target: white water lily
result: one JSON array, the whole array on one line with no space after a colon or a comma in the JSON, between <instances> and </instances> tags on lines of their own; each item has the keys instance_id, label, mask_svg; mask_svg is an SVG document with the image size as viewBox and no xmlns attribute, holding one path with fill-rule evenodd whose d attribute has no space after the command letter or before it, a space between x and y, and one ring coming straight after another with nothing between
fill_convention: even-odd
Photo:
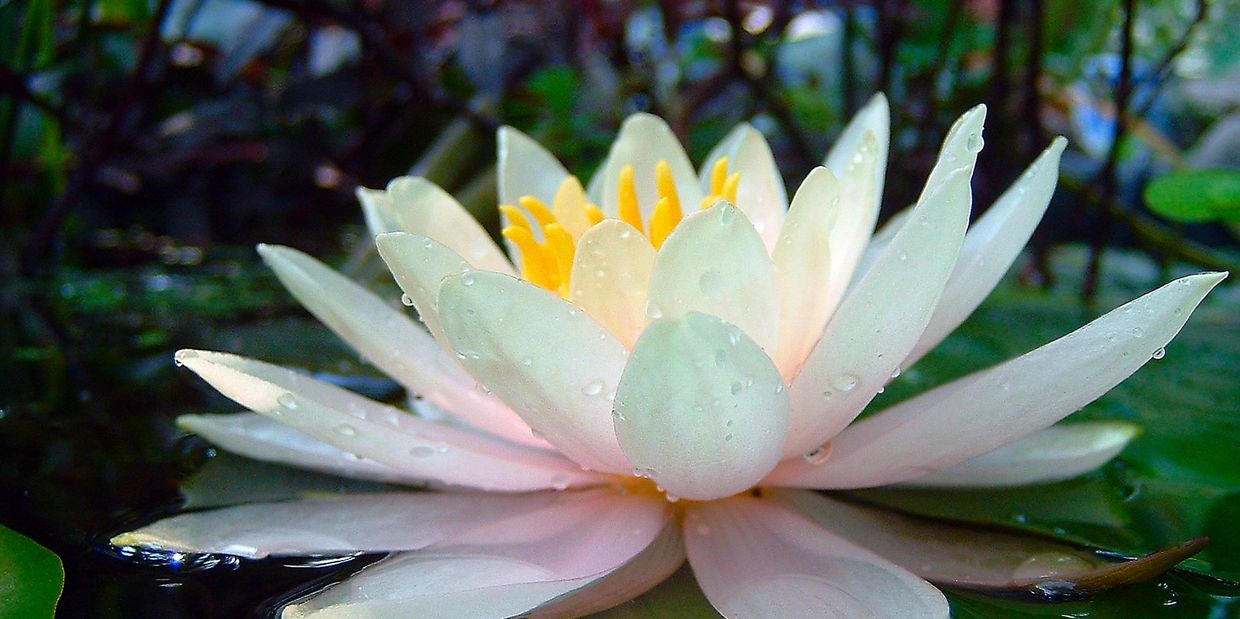
<instances>
[{"instance_id":1,"label":"white water lily","mask_svg":"<svg viewBox=\"0 0 1240 619\"><path fill-rule=\"evenodd\" d=\"M1135 372L1173 337L1222 274L1208 273L1178 279L1043 347L855 421L884 385L940 341L972 312L1012 264L1048 205L1065 141L1058 138L971 228L969 180L982 142L983 107L970 110L952 127L919 201L873 237L888 149L888 108L881 95L865 107L789 201L763 135L743 124L710 153L698 174L664 122L644 113L629 118L588 191L547 151L511 127L500 130L499 184L508 256L450 195L424 179L406 178L358 194L383 258L427 329L388 302L293 248L263 246L259 252L297 299L370 361L420 397L421 416L407 413L287 369L223 353L182 350L176 359L254 414L181 417L181 426L242 455L354 477L431 487L431 491L251 505L177 516L114 538L114 544L246 556L394 552L351 578L284 609L284 617L576 616L610 607L653 587L688 560L707 598L725 617L947 617L948 605L909 545L924 542L885 534L881 522L847 510L848 530L811 511L824 499L807 491L903 484L989 488L1064 479L1095 469L1119 453L1133 435L1130 425L1094 423L1052 426Z\"/></svg>"}]
</instances>

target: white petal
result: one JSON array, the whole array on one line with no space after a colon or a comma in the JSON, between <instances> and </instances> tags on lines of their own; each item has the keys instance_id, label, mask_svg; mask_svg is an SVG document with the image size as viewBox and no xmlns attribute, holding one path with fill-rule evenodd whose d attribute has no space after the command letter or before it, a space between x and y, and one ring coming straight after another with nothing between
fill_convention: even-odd
<instances>
[{"instance_id":1,"label":"white petal","mask_svg":"<svg viewBox=\"0 0 1240 619\"><path fill-rule=\"evenodd\" d=\"M885 385L923 332L956 260L967 223L971 199L969 191L970 165L944 178L944 184L925 197L886 250L840 305L798 376L791 382L791 424L785 455L793 456L813 450L848 425Z\"/></svg>"},{"instance_id":2,"label":"white petal","mask_svg":"<svg viewBox=\"0 0 1240 619\"><path fill-rule=\"evenodd\" d=\"M939 591L920 578L771 501L748 497L690 505L686 511L685 537L689 560L697 579L708 599L723 616L730 619L745 617L817 618L826 617L898 617L903 618L948 617L948 603Z\"/></svg>"},{"instance_id":3,"label":"white petal","mask_svg":"<svg viewBox=\"0 0 1240 619\"><path fill-rule=\"evenodd\" d=\"M940 342L970 315L1000 280L1028 241L1049 204L1057 180L1060 155L1067 141L1058 137L1022 175L968 230L959 260L948 282L935 313L917 345L904 363L905 367L910 366Z\"/></svg>"},{"instance_id":4,"label":"white petal","mask_svg":"<svg viewBox=\"0 0 1240 619\"><path fill-rule=\"evenodd\" d=\"M633 166L637 196L646 223L658 202L655 167L659 161L667 161L677 186L681 207L687 212L697 207L703 196L693 167L683 148L668 125L660 117L638 112L625 120L601 171L602 210L610 217L617 217L618 211L619 172L626 165ZM591 191L595 188L592 180Z\"/></svg>"},{"instance_id":5,"label":"white petal","mask_svg":"<svg viewBox=\"0 0 1240 619\"><path fill-rule=\"evenodd\" d=\"M614 392L628 355L625 346L583 311L550 292L517 279L493 273L475 272L448 277L440 287L439 304L444 329L452 348L468 371L520 415L539 435L576 462L593 470L626 473L631 469L617 442L611 422L610 394Z\"/></svg>"},{"instance_id":6,"label":"white petal","mask_svg":"<svg viewBox=\"0 0 1240 619\"><path fill-rule=\"evenodd\" d=\"M182 350L177 353L177 361L200 375L223 394L254 411L270 417L316 439L358 456L373 459L435 486L450 485L501 491L523 491L597 484L601 478L585 472L557 454L517 445L479 433L437 424L286 369L237 356L204 351Z\"/></svg>"},{"instance_id":7,"label":"white petal","mask_svg":"<svg viewBox=\"0 0 1240 619\"><path fill-rule=\"evenodd\" d=\"M498 188L500 203L505 204L517 204L519 198L529 195L537 198L550 205L553 201L561 184L570 174L554 155L536 141L513 127L505 126L500 128L497 135L498 145Z\"/></svg>"},{"instance_id":8,"label":"white petal","mask_svg":"<svg viewBox=\"0 0 1240 619\"><path fill-rule=\"evenodd\" d=\"M841 205L839 218L832 232L830 245L833 256L833 263L826 296L832 300L832 307L842 299L875 226L881 202L888 150L890 115L886 98L880 93L861 109L835 142L823 165L834 173L841 183Z\"/></svg>"},{"instance_id":9,"label":"white petal","mask_svg":"<svg viewBox=\"0 0 1240 619\"><path fill-rule=\"evenodd\" d=\"M764 242L769 251L774 248L788 207L787 193L772 152L763 134L746 123L742 123L730 132L708 156L699 174L699 180L704 188L708 187L710 174L717 160L725 156L729 158L728 173L740 172L736 206L745 213Z\"/></svg>"},{"instance_id":10,"label":"white petal","mask_svg":"<svg viewBox=\"0 0 1240 619\"><path fill-rule=\"evenodd\" d=\"M413 485L420 484L423 480L376 461L359 457L316 439L257 413L240 413L223 415L184 415L177 418L177 425L183 430L197 434L225 450L254 459L288 465L353 478Z\"/></svg>"},{"instance_id":11,"label":"white petal","mask_svg":"<svg viewBox=\"0 0 1240 619\"><path fill-rule=\"evenodd\" d=\"M618 219L606 219L586 231L579 240L571 277L571 298L630 349L647 323L645 310L651 275L655 259L655 251L645 236L630 225Z\"/></svg>"},{"instance_id":12,"label":"white petal","mask_svg":"<svg viewBox=\"0 0 1240 619\"><path fill-rule=\"evenodd\" d=\"M390 181L386 190L402 230L434 239L464 258L475 268L515 275L512 265L490 236L465 208L443 189L425 179L416 177L401 177Z\"/></svg>"},{"instance_id":13,"label":"white petal","mask_svg":"<svg viewBox=\"0 0 1240 619\"><path fill-rule=\"evenodd\" d=\"M772 485L820 488L870 487L913 479L989 452L1052 424L1100 396L1141 367L1179 331L1195 307L1226 274L1208 273L1181 278L1125 305L1062 338L1015 359L944 385L854 424L832 440L831 455L822 466L802 461L786 461L766 480Z\"/></svg>"},{"instance_id":14,"label":"white petal","mask_svg":"<svg viewBox=\"0 0 1240 619\"><path fill-rule=\"evenodd\" d=\"M651 478L670 494L694 500L707 500L734 494L753 486L778 463L787 426L787 394L777 368L755 343L738 328L709 315L692 312L682 318L657 321L648 327L633 351L616 395L615 430L623 448L638 475Z\"/></svg>"},{"instance_id":15,"label":"white petal","mask_svg":"<svg viewBox=\"0 0 1240 619\"><path fill-rule=\"evenodd\" d=\"M1105 464L1118 455L1138 432L1138 427L1122 422L1083 422L1055 426L1036 432L1017 441L928 475L907 481L903 485L919 487L998 487L1045 483L1067 479L1092 471Z\"/></svg>"},{"instance_id":16,"label":"white petal","mask_svg":"<svg viewBox=\"0 0 1240 619\"><path fill-rule=\"evenodd\" d=\"M740 327L765 350L773 352L778 333L778 297L773 264L761 240L746 217L735 206L722 202L710 208L693 213L684 219L667 239L656 257L650 284L647 318L651 320L680 317L691 311L710 313Z\"/></svg>"},{"instance_id":17,"label":"white petal","mask_svg":"<svg viewBox=\"0 0 1240 619\"><path fill-rule=\"evenodd\" d=\"M364 219L371 237L384 233L400 231L400 225L395 216L391 201L383 190L377 190L362 187L358 187L355 191L363 212Z\"/></svg>"},{"instance_id":18,"label":"white petal","mask_svg":"<svg viewBox=\"0 0 1240 619\"><path fill-rule=\"evenodd\" d=\"M251 558L297 555L340 554L410 550L426 547L496 521L504 521L545 510L565 502L567 493L485 494L421 492L363 494L272 503L252 504L178 515L115 537L110 542L117 546L133 546L193 553L219 553Z\"/></svg>"},{"instance_id":19,"label":"white petal","mask_svg":"<svg viewBox=\"0 0 1240 619\"><path fill-rule=\"evenodd\" d=\"M654 498L626 497L596 493L565 493L565 499L551 509L519 515L489 527L492 535L476 529L461 538L420 551L398 555L368 567L346 581L284 610L285 619L314 617L318 619L336 618L437 617L483 618L540 615L538 607L563 601L565 597L590 587L639 557L652 543L665 542L668 525L674 526L666 503Z\"/></svg>"},{"instance_id":20,"label":"white petal","mask_svg":"<svg viewBox=\"0 0 1240 619\"><path fill-rule=\"evenodd\" d=\"M380 253L397 283L414 306L423 322L434 337L442 343L443 338L437 305L438 288L443 279L450 275L468 271L472 268L461 256L441 243L423 235L400 232L379 235L375 239Z\"/></svg>"},{"instance_id":21,"label":"white petal","mask_svg":"<svg viewBox=\"0 0 1240 619\"><path fill-rule=\"evenodd\" d=\"M829 170L819 167L810 172L795 195L772 256L779 290L780 311L778 343L774 360L786 379L795 376L822 333L833 308L829 298L825 296L831 271L830 233L838 215L839 183Z\"/></svg>"}]
</instances>

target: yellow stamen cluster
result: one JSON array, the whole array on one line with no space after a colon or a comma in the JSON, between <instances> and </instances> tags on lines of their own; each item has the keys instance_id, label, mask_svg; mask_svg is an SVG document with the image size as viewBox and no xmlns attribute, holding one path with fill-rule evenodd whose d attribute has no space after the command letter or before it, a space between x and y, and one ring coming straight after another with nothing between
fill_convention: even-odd
<instances>
[{"instance_id":1,"label":"yellow stamen cluster","mask_svg":"<svg viewBox=\"0 0 1240 619\"><path fill-rule=\"evenodd\" d=\"M570 294L570 279L577 241L583 232L604 219L602 211L588 200L578 180L570 175L561 185L551 208L534 196L522 196L518 201L521 208L507 204L498 206L508 222L501 234L516 245L522 256L522 278L567 298ZM629 224L647 236L657 251L684 217L670 164L661 160L655 166L658 201L651 215L649 229L644 225L636 188L634 167L627 165L620 170L618 182L618 201L619 219ZM722 157L712 167L710 193L700 202L700 209L706 209L722 198L735 203L740 177L739 172L728 175L728 157Z\"/></svg>"}]
</instances>

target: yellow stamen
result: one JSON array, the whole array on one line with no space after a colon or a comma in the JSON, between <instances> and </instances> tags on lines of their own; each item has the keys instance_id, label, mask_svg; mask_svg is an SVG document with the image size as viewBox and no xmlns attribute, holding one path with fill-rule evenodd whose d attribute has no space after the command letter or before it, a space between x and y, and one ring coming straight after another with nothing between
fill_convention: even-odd
<instances>
[{"instance_id":1,"label":"yellow stamen","mask_svg":"<svg viewBox=\"0 0 1240 619\"><path fill-rule=\"evenodd\" d=\"M656 250L660 249L663 243L680 222L683 217L681 210L676 202L666 197L661 197L658 202L651 219L649 239Z\"/></svg>"},{"instance_id":2,"label":"yellow stamen","mask_svg":"<svg viewBox=\"0 0 1240 619\"><path fill-rule=\"evenodd\" d=\"M729 176L723 186L721 195L731 203L736 204L740 177L740 173L736 172Z\"/></svg>"},{"instance_id":3,"label":"yellow stamen","mask_svg":"<svg viewBox=\"0 0 1240 619\"><path fill-rule=\"evenodd\" d=\"M656 182L657 192L660 200L668 200L672 209L679 214L681 210L675 181L669 163L664 160L660 160L656 165Z\"/></svg>"},{"instance_id":4,"label":"yellow stamen","mask_svg":"<svg viewBox=\"0 0 1240 619\"><path fill-rule=\"evenodd\" d=\"M627 165L621 169L619 176L618 198L620 219L631 225L639 231L645 231L643 223L635 185L635 175L633 166Z\"/></svg>"},{"instance_id":5,"label":"yellow stamen","mask_svg":"<svg viewBox=\"0 0 1240 619\"><path fill-rule=\"evenodd\" d=\"M563 227L555 222L546 226L545 231L547 238L546 248L555 262L557 268L556 289L561 296L568 298L569 293L570 279L575 253L575 245L572 238Z\"/></svg>"},{"instance_id":6,"label":"yellow stamen","mask_svg":"<svg viewBox=\"0 0 1240 619\"><path fill-rule=\"evenodd\" d=\"M556 219L547 205L536 197L527 195L519 198L519 202L538 222L540 227L546 228L546 226L556 222Z\"/></svg>"},{"instance_id":7,"label":"yellow stamen","mask_svg":"<svg viewBox=\"0 0 1240 619\"><path fill-rule=\"evenodd\" d=\"M591 225L599 224L605 217L605 215L601 209L595 205L587 203L585 207L586 213Z\"/></svg>"},{"instance_id":8,"label":"yellow stamen","mask_svg":"<svg viewBox=\"0 0 1240 619\"><path fill-rule=\"evenodd\" d=\"M528 281L545 288L552 289L552 278L548 268L548 254L539 244L529 229L515 226L509 226L501 231L501 235L513 242L518 248L522 255L522 277Z\"/></svg>"},{"instance_id":9,"label":"yellow stamen","mask_svg":"<svg viewBox=\"0 0 1240 619\"><path fill-rule=\"evenodd\" d=\"M711 189L710 193L716 195L721 195L723 192L723 187L727 177L727 173L729 162L729 158L725 156L719 159L713 166L711 174Z\"/></svg>"},{"instance_id":10,"label":"yellow stamen","mask_svg":"<svg viewBox=\"0 0 1240 619\"><path fill-rule=\"evenodd\" d=\"M510 226L522 228L532 232L531 224L518 207L505 204L498 207L502 214L507 217L508 222Z\"/></svg>"}]
</instances>

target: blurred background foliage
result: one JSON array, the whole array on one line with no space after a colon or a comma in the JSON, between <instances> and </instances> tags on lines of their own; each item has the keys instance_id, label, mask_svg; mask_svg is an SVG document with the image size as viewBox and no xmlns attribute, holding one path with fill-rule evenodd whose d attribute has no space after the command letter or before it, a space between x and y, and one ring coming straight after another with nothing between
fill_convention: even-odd
<instances>
[{"instance_id":1,"label":"blurred background foliage","mask_svg":"<svg viewBox=\"0 0 1240 619\"><path fill-rule=\"evenodd\" d=\"M1059 191L999 307L1045 318L1044 340L1115 304L1115 290L1141 292L1181 270L1236 270L1240 259L1240 41L1232 30L1240 21L1238 0L1006 0L664 1L122 0L0 0L0 454L0 520L61 554L69 574L63 611L99 617L99 608L123 608L117 616L232 616L307 578L259 571L244 593L217 596L222 576L192 580L126 566L98 550L100 536L178 504L178 484L211 453L201 441L181 438L170 422L180 411L230 409L198 382L173 373L171 350L189 346L227 350L306 367L374 397L397 401L401 395L298 309L253 256L256 241L289 244L339 264L355 277L381 279L353 197L357 186L379 187L400 174L424 175L450 190L485 223L495 226L494 130L508 123L541 140L582 178L597 166L622 118L638 110L665 116L698 161L732 124L746 119L768 136L790 188L821 161L835 133L874 92L884 91L892 102L893 130L883 217L914 201L950 122L978 101L989 105L985 148L974 180L975 214L980 213L1056 134L1068 136ZM1221 374L1194 409L1210 412L1213 436L1236 437L1234 363L1239 333L1234 312L1218 310L1209 329L1227 342L1220 353L1199 337L1205 368ZM1240 511L1240 476L1226 457L1186 466L1199 437L1166 432L1181 458L1169 470L1208 480L1218 499L1192 518L1223 523ZM995 343L1007 324L990 312L942 354L948 374L1030 348L1029 337ZM1118 550L1147 551L1163 538L1125 544L1079 533L1074 539ZM1103 404L1121 418L1146 419L1123 395ZM934 514L946 508L907 497L875 497ZM985 614L985 602L955 597L959 612ZM1175 385L1142 383L1173 407ZM1159 453L1154 441L1137 442L1136 453ZM125 599L144 599L145 607L115 606Z\"/></svg>"}]
</instances>

